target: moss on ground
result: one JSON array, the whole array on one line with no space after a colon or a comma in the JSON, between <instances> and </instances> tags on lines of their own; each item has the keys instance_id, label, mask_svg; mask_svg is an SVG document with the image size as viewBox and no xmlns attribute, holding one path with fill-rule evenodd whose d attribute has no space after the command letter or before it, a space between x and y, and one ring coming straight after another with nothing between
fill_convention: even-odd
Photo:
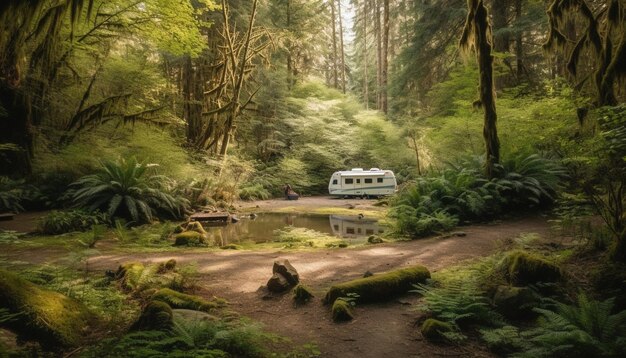
<instances>
[{"instance_id":1,"label":"moss on ground","mask_svg":"<svg viewBox=\"0 0 626 358\"><path fill-rule=\"evenodd\" d=\"M294 300L299 303L304 303L308 301L312 298L315 297L309 288L302 284L299 284L295 286L293 290Z\"/></svg>"},{"instance_id":2,"label":"moss on ground","mask_svg":"<svg viewBox=\"0 0 626 358\"><path fill-rule=\"evenodd\" d=\"M56 292L43 289L27 281L8 271L0 270L0 307L7 309L11 313L20 313L19 319L5 324L17 334L20 339L38 341L43 347L51 348L75 346L81 343L87 329L95 323L96 317L80 302Z\"/></svg>"},{"instance_id":3,"label":"moss on ground","mask_svg":"<svg viewBox=\"0 0 626 358\"><path fill-rule=\"evenodd\" d=\"M358 295L357 301L361 303L364 302L374 302L387 300L399 294L405 293L412 289L414 284L421 283L425 283L431 276L429 271L426 267L418 265L411 267L379 274L342 283L332 286L327 293L324 300L327 303L333 303L337 298L347 296L350 292Z\"/></svg>"},{"instance_id":4,"label":"moss on ground","mask_svg":"<svg viewBox=\"0 0 626 358\"><path fill-rule=\"evenodd\" d=\"M208 246L206 240L205 235L196 231L186 231L179 234L175 235L175 239L174 246L188 246L195 247L204 246Z\"/></svg>"},{"instance_id":5,"label":"moss on ground","mask_svg":"<svg viewBox=\"0 0 626 358\"><path fill-rule=\"evenodd\" d=\"M434 342L440 342L446 339L444 334L454 331L454 329L452 325L448 323L431 318L424 321L421 327L421 332L424 337L428 340Z\"/></svg>"},{"instance_id":6,"label":"moss on ground","mask_svg":"<svg viewBox=\"0 0 626 358\"><path fill-rule=\"evenodd\" d=\"M334 301L332 308L332 317L335 322L347 321L352 320L354 316L352 311L352 307L349 302L345 301L341 299L338 299Z\"/></svg>"},{"instance_id":7,"label":"moss on ground","mask_svg":"<svg viewBox=\"0 0 626 358\"><path fill-rule=\"evenodd\" d=\"M208 312L221 306L219 303L206 300L198 296L190 295L178 292L171 289L164 288L157 291L152 297L152 299L164 302L173 308L180 309L187 309Z\"/></svg>"},{"instance_id":8,"label":"moss on ground","mask_svg":"<svg viewBox=\"0 0 626 358\"><path fill-rule=\"evenodd\" d=\"M524 285L533 284L539 282L555 282L561 279L562 275L561 269L556 265L535 254L530 253L522 250L514 250L507 254L501 261L498 266L498 270L503 273L506 280L513 285Z\"/></svg>"}]
</instances>

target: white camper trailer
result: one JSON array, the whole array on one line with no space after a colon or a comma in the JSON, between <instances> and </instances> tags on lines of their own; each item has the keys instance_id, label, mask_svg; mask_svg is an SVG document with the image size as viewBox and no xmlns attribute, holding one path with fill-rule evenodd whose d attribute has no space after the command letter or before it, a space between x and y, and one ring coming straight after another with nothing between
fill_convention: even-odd
<instances>
[{"instance_id":1,"label":"white camper trailer","mask_svg":"<svg viewBox=\"0 0 626 358\"><path fill-rule=\"evenodd\" d=\"M391 195L396 191L397 187L396 179L394 173L389 170L383 170L376 168L372 168L366 171L362 168L353 168L352 170L335 172L331 177L329 183L329 194L336 196L372 196Z\"/></svg>"}]
</instances>

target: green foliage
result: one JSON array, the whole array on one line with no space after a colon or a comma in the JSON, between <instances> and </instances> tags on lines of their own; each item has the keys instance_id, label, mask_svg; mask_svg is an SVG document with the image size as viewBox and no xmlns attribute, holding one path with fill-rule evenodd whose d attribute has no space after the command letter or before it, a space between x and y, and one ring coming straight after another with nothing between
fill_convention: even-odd
<instances>
[{"instance_id":1,"label":"green foliage","mask_svg":"<svg viewBox=\"0 0 626 358\"><path fill-rule=\"evenodd\" d=\"M104 214L97 211L91 213L81 210L69 210L67 211L53 211L42 217L38 223L37 230L42 233L48 235L53 235L77 231L86 231L90 229L95 225L110 225L110 220L107 214Z\"/></svg>"},{"instance_id":2,"label":"green foliage","mask_svg":"<svg viewBox=\"0 0 626 358\"><path fill-rule=\"evenodd\" d=\"M28 192L27 192L23 181L16 181L4 176L0 176L0 212L5 212L9 211L15 213L25 210L20 203L27 197Z\"/></svg>"},{"instance_id":3,"label":"green foliage","mask_svg":"<svg viewBox=\"0 0 626 358\"><path fill-rule=\"evenodd\" d=\"M419 293L423 296L424 302L417 308L423 311L431 313L436 318L460 327L464 327L471 324L495 326L502 324L503 320L501 316L492 310L489 300L481 290L476 279L462 280L449 281L443 286L426 285L422 284L414 285L415 289L413 292Z\"/></svg>"},{"instance_id":4,"label":"green foliage","mask_svg":"<svg viewBox=\"0 0 626 358\"><path fill-rule=\"evenodd\" d=\"M487 346L491 351L501 355L507 355L519 351L523 346L524 342L517 327L511 326L504 326L500 328L481 329L480 331L482 340L487 344Z\"/></svg>"},{"instance_id":5,"label":"green foliage","mask_svg":"<svg viewBox=\"0 0 626 358\"><path fill-rule=\"evenodd\" d=\"M540 327L523 333L525 351L514 356L519 357L616 357L625 355L626 311L613 313L614 302L612 298L605 301L597 301L589 299L583 294L579 294L576 306L572 306L558 302L553 310L541 309L534 309L544 317L540 321Z\"/></svg>"},{"instance_id":6,"label":"green foliage","mask_svg":"<svg viewBox=\"0 0 626 358\"><path fill-rule=\"evenodd\" d=\"M502 214L504 210L519 210L553 202L560 187L565 172L556 162L534 155L527 156L519 155L505 161L498 167L499 175L490 181L484 176L482 168L482 159L467 160L449 167L439 172L433 172L417 179L413 185L406 186L393 201L390 216L395 219L398 231L412 237L418 237L450 229L462 221L470 221L493 217Z\"/></svg>"},{"instance_id":7,"label":"green foliage","mask_svg":"<svg viewBox=\"0 0 626 358\"><path fill-rule=\"evenodd\" d=\"M152 297L152 299L167 303L170 307L178 309L187 309L208 312L220 306L215 302L208 301L200 297L186 294L172 290L173 289L164 288L156 292Z\"/></svg>"},{"instance_id":8,"label":"green foliage","mask_svg":"<svg viewBox=\"0 0 626 358\"><path fill-rule=\"evenodd\" d=\"M244 187L239 190L239 195L240 199L245 200L252 200L250 201L259 200L266 200L271 197L271 193L260 184L259 183Z\"/></svg>"},{"instance_id":9,"label":"green foliage","mask_svg":"<svg viewBox=\"0 0 626 358\"><path fill-rule=\"evenodd\" d=\"M451 341L455 341L455 340L459 334L455 332L455 328L452 324L440 321L435 319L429 318L423 322L420 329L423 335L427 340L435 342L443 341L447 340Z\"/></svg>"},{"instance_id":10,"label":"green foliage","mask_svg":"<svg viewBox=\"0 0 626 358\"><path fill-rule=\"evenodd\" d=\"M508 253L501 261L495 269L502 272L504 276L511 284L520 285L534 284L540 282L555 282L561 279L562 275L561 269L556 265L537 255L523 250L516 250Z\"/></svg>"},{"instance_id":11,"label":"green foliage","mask_svg":"<svg viewBox=\"0 0 626 358\"><path fill-rule=\"evenodd\" d=\"M111 217L120 217L132 220L137 223L152 221L154 215L178 217L182 216L187 205L186 199L173 196L167 192L166 186L169 178L158 175L148 175L149 166L138 162L134 158L128 161L122 160L118 163L109 162L103 163L102 167L98 173L86 176L71 184L75 189L71 194L74 204L90 211L101 209Z\"/></svg>"}]
</instances>

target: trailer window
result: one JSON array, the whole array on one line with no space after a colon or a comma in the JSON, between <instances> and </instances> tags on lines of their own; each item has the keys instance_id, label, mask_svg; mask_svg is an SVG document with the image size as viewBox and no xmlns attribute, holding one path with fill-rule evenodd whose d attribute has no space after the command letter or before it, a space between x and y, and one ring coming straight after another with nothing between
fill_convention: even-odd
<instances>
[{"instance_id":1,"label":"trailer window","mask_svg":"<svg viewBox=\"0 0 626 358\"><path fill-rule=\"evenodd\" d=\"M365 184L370 184L374 181L370 178L365 178L364 181Z\"/></svg>"},{"instance_id":2,"label":"trailer window","mask_svg":"<svg viewBox=\"0 0 626 358\"><path fill-rule=\"evenodd\" d=\"M346 178L345 180L345 184L353 184L353 179L351 178Z\"/></svg>"},{"instance_id":3,"label":"trailer window","mask_svg":"<svg viewBox=\"0 0 626 358\"><path fill-rule=\"evenodd\" d=\"M336 185L338 183L337 179L334 179L332 182L333 185Z\"/></svg>"},{"instance_id":4,"label":"trailer window","mask_svg":"<svg viewBox=\"0 0 626 358\"><path fill-rule=\"evenodd\" d=\"M359 184L360 184L360 179L356 179L356 183Z\"/></svg>"},{"instance_id":5,"label":"trailer window","mask_svg":"<svg viewBox=\"0 0 626 358\"><path fill-rule=\"evenodd\" d=\"M383 178L377 178L377 183L383 183Z\"/></svg>"}]
</instances>

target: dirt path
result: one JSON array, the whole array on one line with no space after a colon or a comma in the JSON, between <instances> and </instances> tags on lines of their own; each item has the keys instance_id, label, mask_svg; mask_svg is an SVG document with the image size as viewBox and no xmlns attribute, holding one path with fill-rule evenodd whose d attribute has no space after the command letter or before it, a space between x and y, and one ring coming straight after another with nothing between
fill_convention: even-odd
<instances>
[{"instance_id":1,"label":"dirt path","mask_svg":"<svg viewBox=\"0 0 626 358\"><path fill-rule=\"evenodd\" d=\"M478 349L439 347L424 342L415 324L419 314L411 309L417 298L409 295L384 304L361 305L357 307L355 320L347 324L334 324L331 319L329 308L322 305L320 301L325 289L333 283L360 277L368 270L375 273L417 264L425 265L433 272L465 260L488 255L494 252L499 245L524 233L536 233L547 239L549 233L549 226L545 218L533 217L512 220L492 225L477 225L461 228L467 236L442 239L435 238L350 249L335 249L312 251L236 251L204 253L99 255L90 259L89 266L95 270L114 269L121 263L131 261L158 262L173 258L180 263L196 262L200 275L200 294L207 297L217 296L228 299L233 310L261 322L271 331L290 338L296 344L316 343L326 357L430 357L439 355L476 356L490 356L487 352ZM301 281L313 289L317 299L302 307L294 307L290 294L276 297L269 295L262 287L271 275L272 262L277 259L288 259L300 273Z\"/></svg>"}]
</instances>

